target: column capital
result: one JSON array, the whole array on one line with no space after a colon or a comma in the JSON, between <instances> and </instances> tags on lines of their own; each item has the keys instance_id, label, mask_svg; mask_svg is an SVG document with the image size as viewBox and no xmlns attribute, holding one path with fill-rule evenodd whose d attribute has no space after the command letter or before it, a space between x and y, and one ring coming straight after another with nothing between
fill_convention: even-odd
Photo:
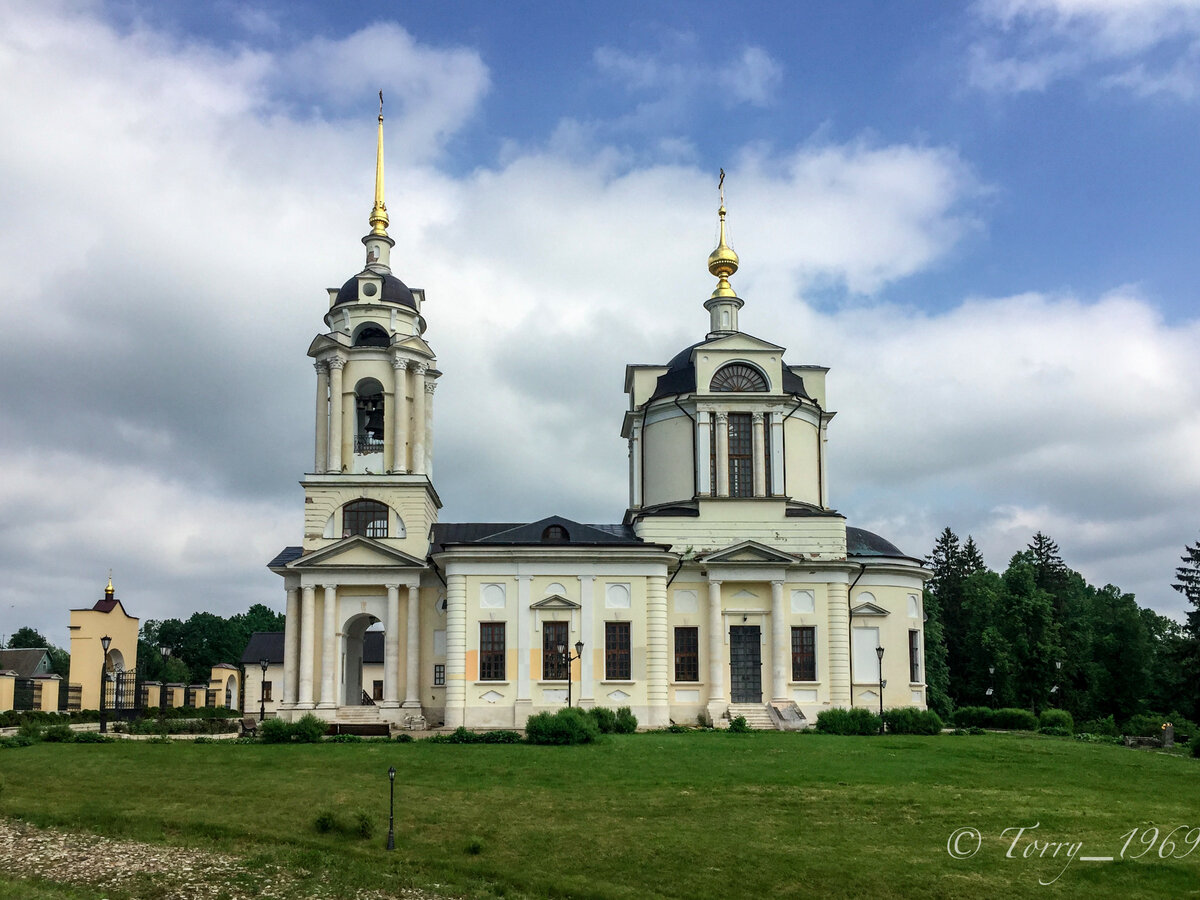
<instances>
[{"instance_id":1,"label":"column capital","mask_svg":"<svg viewBox=\"0 0 1200 900\"><path fill-rule=\"evenodd\" d=\"M384 586L388 591L398 591L400 586L398 583L385 583Z\"/></svg>"},{"instance_id":2,"label":"column capital","mask_svg":"<svg viewBox=\"0 0 1200 900\"><path fill-rule=\"evenodd\" d=\"M764 414L761 412L753 412L752 415L752 420L753 424L759 425L763 424L764 420Z\"/></svg>"},{"instance_id":3,"label":"column capital","mask_svg":"<svg viewBox=\"0 0 1200 900\"><path fill-rule=\"evenodd\" d=\"M392 365L395 370L400 371L406 370L409 365L409 360L398 355L393 357L392 361Z\"/></svg>"},{"instance_id":4,"label":"column capital","mask_svg":"<svg viewBox=\"0 0 1200 900\"><path fill-rule=\"evenodd\" d=\"M417 375L424 375L428 371L429 367L427 363L421 362L413 362L412 367Z\"/></svg>"},{"instance_id":5,"label":"column capital","mask_svg":"<svg viewBox=\"0 0 1200 900\"><path fill-rule=\"evenodd\" d=\"M725 411L715 411L714 414L716 419L719 424L727 424L729 412Z\"/></svg>"},{"instance_id":6,"label":"column capital","mask_svg":"<svg viewBox=\"0 0 1200 900\"><path fill-rule=\"evenodd\" d=\"M322 373L328 371L328 361L325 359L316 359L313 364L315 369L318 373Z\"/></svg>"},{"instance_id":7,"label":"column capital","mask_svg":"<svg viewBox=\"0 0 1200 900\"><path fill-rule=\"evenodd\" d=\"M713 585L720 586L723 582L720 578L715 579L710 576L708 578L708 584Z\"/></svg>"},{"instance_id":8,"label":"column capital","mask_svg":"<svg viewBox=\"0 0 1200 900\"><path fill-rule=\"evenodd\" d=\"M338 370L343 369L347 361L339 356L334 356L327 359L326 363L331 370Z\"/></svg>"},{"instance_id":9,"label":"column capital","mask_svg":"<svg viewBox=\"0 0 1200 900\"><path fill-rule=\"evenodd\" d=\"M431 380L427 380L424 385L425 390L427 394L432 395L435 391L437 386L436 382Z\"/></svg>"},{"instance_id":10,"label":"column capital","mask_svg":"<svg viewBox=\"0 0 1200 900\"><path fill-rule=\"evenodd\" d=\"M770 582L773 587L778 587L782 588L786 582L781 579L777 579Z\"/></svg>"},{"instance_id":11,"label":"column capital","mask_svg":"<svg viewBox=\"0 0 1200 900\"><path fill-rule=\"evenodd\" d=\"M338 586L337 584L321 584L322 589L327 592L336 591Z\"/></svg>"}]
</instances>

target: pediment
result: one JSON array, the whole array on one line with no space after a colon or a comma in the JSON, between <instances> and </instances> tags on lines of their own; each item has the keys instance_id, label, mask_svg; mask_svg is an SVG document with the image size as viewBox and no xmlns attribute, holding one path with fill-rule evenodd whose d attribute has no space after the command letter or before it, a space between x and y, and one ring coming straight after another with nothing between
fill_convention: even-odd
<instances>
[{"instance_id":1,"label":"pediment","mask_svg":"<svg viewBox=\"0 0 1200 900\"><path fill-rule=\"evenodd\" d=\"M882 617L890 614L887 610L873 603L867 602L851 608L851 616L876 617Z\"/></svg>"},{"instance_id":2,"label":"pediment","mask_svg":"<svg viewBox=\"0 0 1200 900\"><path fill-rule=\"evenodd\" d=\"M432 359L434 355L432 348L419 336L414 335L406 336L395 335L391 344L392 348L402 348L410 350L419 355Z\"/></svg>"},{"instance_id":3,"label":"pediment","mask_svg":"<svg viewBox=\"0 0 1200 900\"><path fill-rule=\"evenodd\" d=\"M797 557L754 541L745 541L708 554L705 558L706 563L770 564L777 565L799 564L801 560Z\"/></svg>"},{"instance_id":4,"label":"pediment","mask_svg":"<svg viewBox=\"0 0 1200 900\"><path fill-rule=\"evenodd\" d=\"M568 610L581 609L580 604L572 601L560 595L552 595L529 605L531 609Z\"/></svg>"},{"instance_id":5,"label":"pediment","mask_svg":"<svg viewBox=\"0 0 1200 900\"><path fill-rule=\"evenodd\" d=\"M310 344L307 354L311 357L316 357L325 352L343 348L349 345L348 339L339 332L333 332L317 335Z\"/></svg>"},{"instance_id":6,"label":"pediment","mask_svg":"<svg viewBox=\"0 0 1200 900\"><path fill-rule=\"evenodd\" d=\"M374 539L359 535L355 535L312 553L300 557L287 565L287 569L333 568L355 567L360 568L387 567L392 568L425 568L425 562Z\"/></svg>"},{"instance_id":7,"label":"pediment","mask_svg":"<svg viewBox=\"0 0 1200 900\"><path fill-rule=\"evenodd\" d=\"M781 353L786 349L782 347L745 333L739 332L707 342L702 345L705 351L757 351Z\"/></svg>"}]
</instances>

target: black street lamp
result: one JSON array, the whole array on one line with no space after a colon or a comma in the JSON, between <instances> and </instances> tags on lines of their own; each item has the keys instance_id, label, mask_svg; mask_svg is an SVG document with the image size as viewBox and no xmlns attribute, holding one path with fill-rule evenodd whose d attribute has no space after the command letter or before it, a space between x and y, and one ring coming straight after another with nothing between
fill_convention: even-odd
<instances>
[{"instance_id":1,"label":"black street lamp","mask_svg":"<svg viewBox=\"0 0 1200 900\"><path fill-rule=\"evenodd\" d=\"M99 729L100 733L105 733L107 729L105 710L105 691L107 675L107 664L110 645L112 640L110 636L106 635L101 638L101 642L104 654L102 662L100 685L99 716L100 716Z\"/></svg>"},{"instance_id":2,"label":"black street lamp","mask_svg":"<svg viewBox=\"0 0 1200 900\"><path fill-rule=\"evenodd\" d=\"M879 662L879 687L880 717L881 721L880 734L884 734L883 713L883 696L884 682L882 674L882 660L885 652L883 646L877 646L875 651Z\"/></svg>"},{"instance_id":3,"label":"black street lamp","mask_svg":"<svg viewBox=\"0 0 1200 900\"><path fill-rule=\"evenodd\" d=\"M388 773L390 788L389 817L389 825L386 849L391 852L395 849L394 832L394 785L396 770L394 766L389 768Z\"/></svg>"},{"instance_id":4,"label":"black street lamp","mask_svg":"<svg viewBox=\"0 0 1200 900\"><path fill-rule=\"evenodd\" d=\"M563 661L566 671L566 675L568 683L568 707L572 707L572 684L571 663L582 658L582 652L585 644L580 640L576 642L575 647L576 655L572 656L567 647L563 644L558 644L557 650Z\"/></svg>"},{"instance_id":5,"label":"black street lamp","mask_svg":"<svg viewBox=\"0 0 1200 900\"><path fill-rule=\"evenodd\" d=\"M167 662L171 655L172 650L170 646L164 644L159 646L159 651L161 656L163 665L160 685L159 708L159 714L160 722L164 719L165 713L165 708L169 697L166 680L167 674Z\"/></svg>"},{"instance_id":6,"label":"black street lamp","mask_svg":"<svg viewBox=\"0 0 1200 900\"><path fill-rule=\"evenodd\" d=\"M260 659L260 664L262 672L262 677L260 681L260 724L265 718L265 681L268 669L270 663L269 659L264 657Z\"/></svg>"},{"instance_id":7,"label":"black street lamp","mask_svg":"<svg viewBox=\"0 0 1200 900\"><path fill-rule=\"evenodd\" d=\"M989 676L989 686L984 694L988 699L990 705L994 706L994 680L995 666L988 666Z\"/></svg>"}]
</instances>

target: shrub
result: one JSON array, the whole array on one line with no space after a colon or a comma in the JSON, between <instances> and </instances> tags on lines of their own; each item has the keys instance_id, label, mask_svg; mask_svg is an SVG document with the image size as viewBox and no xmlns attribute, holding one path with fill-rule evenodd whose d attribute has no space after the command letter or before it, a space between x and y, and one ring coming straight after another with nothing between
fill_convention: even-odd
<instances>
[{"instance_id":1,"label":"shrub","mask_svg":"<svg viewBox=\"0 0 1200 900\"><path fill-rule=\"evenodd\" d=\"M34 740L26 736L18 734L13 736L0 738L0 748L11 749L30 746L34 744Z\"/></svg>"},{"instance_id":2,"label":"shrub","mask_svg":"<svg viewBox=\"0 0 1200 900\"><path fill-rule=\"evenodd\" d=\"M1190 747L1192 757L1200 758L1200 734L1198 734L1192 739Z\"/></svg>"},{"instance_id":3,"label":"shrub","mask_svg":"<svg viewBox=\"0 0 1200 900\"><path fill-rule=\"evenodd\" d=\"M680 724L672 723L666 729L667 732L676 734L685 733L689 733L693 730L691 727Z\"/></svg>"},{"instance_id":4,"label":"shrub","mask_svg":"<svg viewBox=\"0 0 1200 900\"><path fill-rule=\"evenodd\" d=\"M336 743L361 743L363 740L362 736L351 734L339 734L328 738L329 742Z\"/></svg>"},{"instance_id":5,"label":"shrub","mask_svg":"<svg viewBox=\"0 0 1200 900\"><path fill-rule=\"evenodd\" d=\"M87 744L112 743L115 739L98 732L88 731L72 732L72 742L79 744Z\"/></svg>"},{"instance_id":6,"label":"shrub","mask_svg":"<svg viewBox=\"0 0 1200 900\"><path fill-rule=\"evenodd\" d=\"M360 838L367 839L371 838L375 831L375 825L373 820L368 817L365 813L359 812L356 817L356 822L355 831Z\"/></svg>"},{"instance_id":7,"label":"shrub","mask_svg":"<svg viewBox=\"0 0 1200 900\"><path fill-rule=\"evenodd\" d=\"M1113 716L1109 714L1108 718L1089 720L1079 726L1079 732L1094 735L1116 737L1120 734Z\"/></svg>"},{"instance_id":8,"label":"shrub","mask_svg":"<svg viewBox=\"0 0 1200 900\"><path fill-rule=\"evenodd\" d=\"M1017 708L992 709L987 707L961 707L954 712L954 723L960 727L980 727L1007 730L1037 730L1038 721L1031 711Z\"/></svg>"},{"instance_id":9,"label":"shrub","mask_svg":"<svg viewBox=\"0 0 1200 900\"><path fill-rule=\"evenodd\" d=\"M744 716L735 716L730 722L728 729L729 732L736 733L746 733L750 731L750 729Z\"/></svg>"},{"instance_id":10,"label":"shrub","mask_svg":"<svg viewBox=\"0 0 1200 900\"><path fill-rule=\"evenodd\" d=\"M617 727L616 718L616 714L611 708L600 706L590 708L589 713L595 721L601 734L608 734L615 733Z\"/></svg>"},{"instance_id":11,"label":"shrub","mask_svg":"<svg viewBox=\"0 0 1200 900\"><path fill-rule=\"evenodd\" d=\"M985 729L981 727L977 726L973 726L968 729L968 733L971 735L982 735L987 733Z\"/></svg>"},{"instance_id":12,"label":"shrub","mask_svg":"<svg viewBox=\"0 0 1200 900\"><path fill-rule=\"evenodd\" d=\"M1039 730L1045 733L1045 729L1050 728L1063 729L1070 733L1074 733L1074 723L1072 715L1067 710L1055 709L1047 709L1042 712L1039 718Z\"/></svg>"},{"instance_id":13,"label":"shrub","mask_svg":"<svg viewBox=\"0 0 1200 900\"><path fill-rule=\"evenodd\" d=\"M561 745L591 743L599 737L599 729L594 718L581 710L572 707L562 709L555 713L543 712L530 717L526 724L526 739L531 744ZM619 726L621 717L618 711L617 720Z\"/></svg>"},{"instance_id":14,"label":"shrub","mask_svg":"<svg viewBox=\"0 0 1200 900\"><path fill-rule=\"evenodd\" d=\"M301 743L316 743L321 741L328 729L328 725L323 719L311 714L307 714L292 724L292 730L295 740Z\"/></svg>"},{"instance_id":15,"label":"shrub","mask_svg":"<svg viewBox=\"0 0 1200 900\"><path fill-rule=\"evenodd\" d=\"M616 719L615 732L621 734L630 734L636 731L638 724L636 717L628 706L624 706L619 708L616 712Z\"/></svg>"},{"instance_id":16,"label":"shrub","mask_svg":"<svg viewBox=\"0 0 1200 900\"><path fill-rule=\"evenodd\" d=\"M1157 737L1161 735L1163 725L1168 719L1158 714L1149 713L1132 716L1121 730L1122 735L1130 736Z\"/></svg>"},{"instance_id":17,"label":"shrub","mask_svg":"<svg viewBox=\"0 0 1200 900\"><path fill-rule=\"evenodd\" d=\"M62 724L52 725L45 730L42 735L42 740L47 742L64 743L72 742L74 734L68 725Z\"/></svg>"},{"instance_id":18,"label":"shrub","mask_svg":"<svg viewBox=\"0 0 1200 900\"><path fill-rule=\"evenodd\" d=\"M408 743L413 742L414 738L411 734L405 732L401 732L395 737L396 742L401 743Z\"/></svg>"},{"instance_id":19,"label":"shrub","mask_svg":"<svg viewBox=\"0 0 1200 900\"><path fill-rule=\"evenodd\" d=\"M196 738L191 742L194 744L212 744L219 743L214 739L203 735Z\"/></svg>"},{"instance_id":20,"label":"shrub","mask_svg":"<svg viewBox=\"0 0 1200 900\"><path fill-rule=\"evenodd\" d=\"M32 743L42 739L42 726L37 720L29 719L21 723L18 730L18 736L28 738Z\"/></svg>"},{"instance_id":21,"label":"shrub","mask_svg":"<svg viewBox=\"0 0 1200 900\"><path fill-rule=\"evenodd\" d=\"M849 709L837 708L822 711L818 714L816 728L823 733L845 735L871 735L880 733L881 721L879 716L864 708L858 707Z\"/></svg>"},{"instance_id":22,"label":"shrub","mask_svg":"<svg viewBox=\"0 0 1200 900\"><path fill-rule=\"evenodd\" d=\"M467 844L464 851L469 855L479 855L483 849L483 843L478 839L473 837Z\"/></svg>"},{"instance_id":23,"label":"shrub","mask_svg":"<svg viewBox=\"0 0 1200 900\"><path fill-rule=\"evenodd\" d=\"M314 828L319 833L326 834L334 830L338 827L338 822L332 810L324 810L319 812L314 821Z\"/></svg>"},{"instance_id":24,"label":"shrub","mask_svg":"<svg viewBox=\"0 0 1200 900\"><path fill-rule=\"evenodd\" d=\"M930 735L939 734L943 726L941 718L932 710L924 710L914 707L903 707L885 711L884 718L888 731L898 734L909 734Z\"/></svg>"},{"instance_id":25,"label":"shrub","mask_svg":"<svg viewBox=\"0 0 1200 900\"><path fill-rule=\"evenodd\" d=\"M284 719L276 718L269 718L262 722L258 729L262 742L270 744L287 743L291 741L294 733L292 724Z\"/></svg>"},{"instance_id":26,"label":"shrub","mask_svg":"<svg viewBox=\"0 0 1200 900\"><path fill-rule=\"evenodd\" d=\"M1047 726L1038 728L1038 733L1049 736L1069 737L1073 735L1073 731L1069 729L1055 726Z\"/></svg>"},{"instance_id":27,"label":"shrub","mask_svg":"<svg viewBox=\"0 0 1200 900\"><path fill-rule=\"evenodd\" d=\"M968 732L961 728L954 728L950 733L955 736L964 736L968 734Z\"/></svg>"}]
</instances>

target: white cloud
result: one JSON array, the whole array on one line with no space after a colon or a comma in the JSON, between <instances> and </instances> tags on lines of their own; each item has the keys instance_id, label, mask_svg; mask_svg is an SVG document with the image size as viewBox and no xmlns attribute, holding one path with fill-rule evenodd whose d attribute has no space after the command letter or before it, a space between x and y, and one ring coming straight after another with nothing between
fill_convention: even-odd
<instances>
[{"instance_id":1,"label":"white cloud","mask_svg":"<svg viewBox=\"0 0 1200 900\"><path fill-rule=\"evenodd\" d=\"M984 33L970 47L969 68L972 83L982 89L1011 92L1040 91L1061 78L1087 78L1102 86L1126 88L1141 96L1166 95L1185 101L1195 98L1200 90L1200 2L1196 0L978 0L973 9Z\"/></svg>"}]
</instances>

